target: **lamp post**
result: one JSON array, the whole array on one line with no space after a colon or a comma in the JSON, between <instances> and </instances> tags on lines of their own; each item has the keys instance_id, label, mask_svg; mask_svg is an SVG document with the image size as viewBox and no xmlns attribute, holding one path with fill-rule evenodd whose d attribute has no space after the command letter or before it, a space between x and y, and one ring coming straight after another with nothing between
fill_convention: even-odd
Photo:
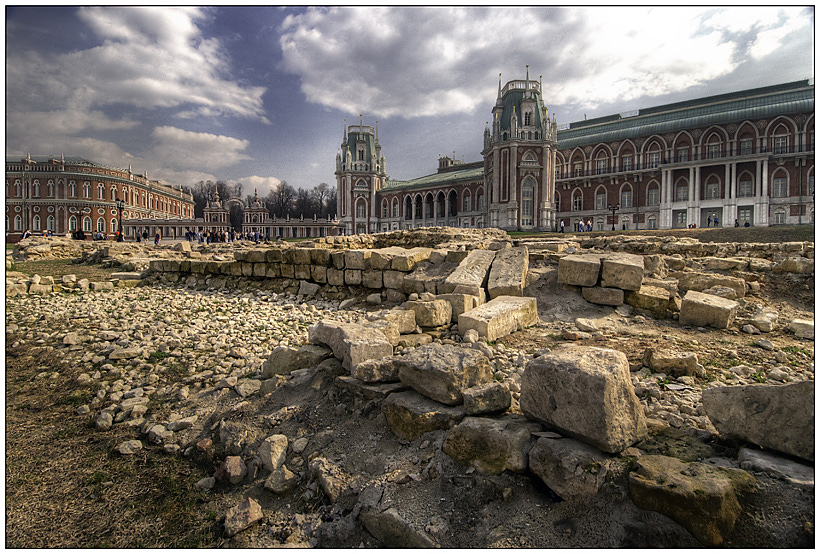
<instances>
[{"instance_id":1,"label":"lamp post","mask_svg":"<svg viewBox=\"0 0 820 554\"><path fill-rule=\"evenodd\" d=\"M116 200L116 206L118 210L118 223L119 239L124 241L124 236L122 226L122 213L124 205L124 201L118 197Z\"/></svg>"},{"instance_id":2,"label":"lamp post","mask_svg":"<svg viewBox=\"0 0 820 554\"><path fill-rule=\"evenodd\" d=\"M555 198L555 231L558 232L560 231L559 210L560 208L560 200L559 198Z\"/></svg>"},{"instance_id":3,"label":"lamp post","mask_svg":"<svg viewBox=\"0 0 820 554\"><path fill-rule=\"evenodd\" d=\"M612 213L612 231L615 231L615 215L616 211L620 208L619 204L615 204L614 206L610 204L608 204L608 208Z\"/></svg>"}]
</instances>

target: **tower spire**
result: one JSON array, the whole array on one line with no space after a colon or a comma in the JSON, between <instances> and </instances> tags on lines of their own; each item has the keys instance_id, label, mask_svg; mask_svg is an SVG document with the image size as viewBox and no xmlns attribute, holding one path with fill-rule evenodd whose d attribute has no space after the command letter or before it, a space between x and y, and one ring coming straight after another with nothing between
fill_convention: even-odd
<instances>
[{"instance_id":1,"label":"tower spire","mask_svg":"<svg viewBox=\"0 0 820 554\"><path fill-rule=\"evenodd\" d=\"M344 118L343 123L343 139L345 143L347 140L347 135L346 118Z\"/></svg>"},{"instance_id":2,"label":"tower spire","mask_svg":"<svg viewBox=\"0 0 820 554\"><path fill-rule=\"evenodd\" d=\"M526 81L525 90L528 89L529 89L529 66L530 65L526 64Z\"/></svg>"}]
</instances>

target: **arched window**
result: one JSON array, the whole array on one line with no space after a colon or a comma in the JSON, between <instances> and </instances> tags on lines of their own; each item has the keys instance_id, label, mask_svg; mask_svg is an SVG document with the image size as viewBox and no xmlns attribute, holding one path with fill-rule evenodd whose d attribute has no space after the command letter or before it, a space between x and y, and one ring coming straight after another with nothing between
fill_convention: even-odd
<instances>
[{"instance_id":1,"label":"arched window","mask_svg":"<svg viewBox=\"0 0 820 554\"><path fill-rule=\"evenodd\" d=\"M532 121L532 112L528 111L524 113L524 124L525 126L529 126L533 124Z\"/></svg>"},{"instance_id":2,"label":"arched window","mask_svg":"<svg viewBox=\"0 0 820 554\"><path fill-rule=\"evenodd\" d=\"M388 218L389 216L389 203L387 199L385 198L382 203L382 217L384 218Z\"/></svg>"},{"instance_id":3,"label":"arched window","mask_svg":"<svg viewBox=\"0 0 820 554\"><path fill-rule=\"evenodd\" d=\"M47 183L47 193L49 197L54 197L54 184L53 180L49 180Z\"/></svg>"},{"instance_id":4,"label":"arched window","mask_svg":"<svg viewBox=\"0 0 820 554\"><path fill-rule=\"evenodd\" d=\"M47 219L47 230L54 232L56 230L55 227L55 219L53 215L49 215Z\"/></svg>"},{"instance_id":5,"label":"arched window","mask_svg":"<svg viewBox=\"0 0 820 554\"><path fill-rule=\"evenodd\" d=\"M606 209L607 203L607 195L605 187L600 187L596 190L595 197L595 206L597 210L601 210Z\"/></svg>"},{"instance_id":6,"label":"arched window","mask_svg":"<svg viewBox=\"0 0 820 554\"><path fill-rule=\"evenodd\" d=\"M87 216L86 215L83 219L83 231L86 232L91 232L92 230L92 222L91 217Z\"/></svg>"},{"instance_id":7,"label":"arched window","mask_svg":"<svg viewBox=\"0 0 820 554\"><path fill-rule=\"evenodd\" d=\"M40 197L40 184L39 180L35 179L33 182L33 197Z\"/></svg>"},{"instance_id":8,"label":"arched window","mask_svg":"<svg viewBox=\"0 0 820 554\"><path fill-rule=\"evenodd\" d=\"M471 211L471 195L469 190L465 190L463 194L462 203L462 211L467 212Z\"/></svg>"},{"instance_id":9,"label":"arched window","mask_svg":"<svg viewBox=\"0 0 820 554\"><path fill-rule=\"evenodd\" d=\"M394 198L392 202L392 217L394 218L398 218L399 216L399 203L398 198Z\"/></svg>"},{"instance_id":10,"label":"arched window","mask_svg":"<svg viewBox=\"0 0 820 554\"><path fill-rule=\"evenodd\" d=\"M772 224L786 224L786 216L784 208L779 208L774 211L772 219Z\"/></svg>"},{"instance_id":11,"label":"arched window","mask_svg":"<svg viewBox=\"0 0 820 554\"><path fill-rule=\"evenodd\" d=\"M103 183L99 183L97 189L98 196L97 196L99 200L104 200L105 198L104 186Z\"/></svg>"},{"instance_id":12,"label":"arched window","mask_svg":"<svg viewBox=\"0 0 820 554\"><path fill-rule=\"evenodd\" d=\"M21 197L22 195L22 191L21 184L20 180L16 180L15 183L15 196L17 197Z\"/></svg>"},{"instance_id":13,"label":"arched window","mask_svg":"<svg viewBox=\"0 0 820 554\"><path fill-rule=\"evenodd\" d=\"M76 197L76 182L73 180L71 180L68 187L69 197Z\"/></svg>"},{"instance_id":14,"label":"arched window","mask_svg":"<svg viewBox=\"0 0 820 554\"><path fill-rule=\"evenodd\" d=\"M605 153L601 152L596 159L596 174L603 174L607 173L608 169L608 158Z\"/></svg>"},{"instance_id":15,"label":"arched window","mask_svg":"<svg viewBox=\"0 0 820 554\"><path fill-rule=\"evenodd\" d=\"M110 199L113 201L117 199L118 198L117 191L116 187L112 185L110 189Z\"/></svg>"},{"instance_id":16,"label":"arched window","mask_svg":"<svg viewBox=\"0 0 820 554\"><path fill-rule=\"evenodd\" d=\"M70 216L69 221L69 231L73 231L72 232L77 230L77 220L76 216Z\"/></svg>"},{"instance_id":17,"label":"arched window","mask_svg":"<svg viewBox=\"0 0 820 554\"><path fill-rule=\"evenodd\" d=\"M110 233L114 234L115 233L117 232L117 220L113 217L110 221Z\"/></svg>"},{"instance_id":18,"label":"arched window","mask_svg":"<svg viewBox=\"0 0 820 554\"><path fill-rule=\"evenodd\" d=\"M521 214L521 226L533 226L533 208L534 186L530 179L523 184L522 189Z\"/></svg>"},{"instance_id":19,"label":"arched window","mask_svg":"<svg viewBox=\"0 0 820 554\"><path fill-rule=\"evenodd\" d=\"M405 207L404 216L405 220L411 220L413 211L413 203L411 197L407 195L405 202Z\"/></svg>"},{"instance_id":20,"label":"arched window","mask_svg":"<svg viewBox=\"0 0 820 554\"><path fill-rule=\"evenodd\" d=\"M41 230L41 225L40 216L38 215L34 215L32 219L32 230L37 231Z\"/></svg>"},{"instance_id":21,"label":"arched window","mask_svg":"<svg viewBox=\"0 0 820 554\"><path fill-rule=\"evenodd\" d=\"M16 215L14 219L14 230L17 231L21 231L22 229L22 219L20 215Z\"/></svg>"},{"instance_id":22,"label":"arched window","mask_svg":"<svg viewBox=\"0 0 820 554\"><path fill-rule=\"evenodd\" d=\"M675 201L688 201L688 184L683 181L679 181L675 186Z\"/></svg>"},{"instance_id":23,"label":"arched window","mask_svg":"<svg viewBox=\"0 0 820 554\"><path fill-rule=\"evenodd\" d=\"M91 186L90 182L86 181L83 186L83 197L86 198L90 199L91 197Z\"/></svg>"},{"instance_id":24,"label":"arched window","mask_svg":"<svg viewBox=\"0 0 820 554\"><path fill-rule=\"evenodd\" d=\"M362 199L357 202L356 207L356 217L359 219L366 219L366 201Z\"/></svg>"},{"instance_id":25,"label":"arched window","mask_svg":"<svg viewBox=\"0 0 820 554\"><path fill-rule=\"evenodd\" d=\"M650 185L647 190L647 200L646 202L647 206L655 206L659 205L660 192L658 186L654 185Z\"/></svg>"},{"instance_id":26,"label":"arched window","mask_svg":"<svg viewBox=\"0 0 820 554\"><path fill-rule=\"evenodd\" d=\"M775 130L775 133L772 139L772 145L773 153L777 155L780 154L784 154L788 153L788 129L782 125Z\"/></svg>"},{"instance_id":27,"label":"arched window","mask_svg":"<svg viewBox=\"0 0 820 554\"><path fill-rule=\"evenodd\" d=\"M746 173L741 176L737 186L737 197L741 198L754 196L754 186L752 178L750 174Z\"/></svg>"},{"instance_id":28,"label":"arched window","mask_svg":"<svg viewBox=\"0 0 820 554\"><path fill-rule=\"evenodd\" d=\"M771 197L777 197L782 198L788 196L788 181L786 177L782 174L774 178L772 182Z\"/></svg>"},{"instance_id":29,"label":"arched window","mask_svg":"<svg viewBox=\"0 0 820 554\"><path fill-rule=\"evenodd\" d=\"M572 211L581 211L583 208L583 194L580 189L576 189L572 195Z\"/></svg>"},{"instance_id":30,"label":"arched window","mask_svg":"<svg viewBox=\"0 0 820 554\"><path fill-rule=\"evenodd\" d=\"M657 219L654 217L649 217L647 220L647 228L651 230L657 229Z\"/></svg>"},{"instance_id":31,"label":"arched window","mask_svg":"<svg viewBox=\"0 0 820 554\"><path fill-rule=\"evenodd\" d=\"M104 220L101 216L97 221L97 231L103 233L101 232L105 232L105 222Z\"/></svg>"},{"instance_id":32,"label":"arched window","mask_svg":"<svg viewBox=\"0 0 820 554\"><path fill-rule=\"evenodd\" d=\"M477 194L476 204L476 209L480 211L481 210L483 210L484 206L484 196L482 191L478 191Z\"/></svg>"},{"instance_id":33,"label":"arched window","mask_svg":"<svg viewBox=\"0 0 820 554\"><path fill-rule=\"evenodd\" d=\"M721 190L720 183L716 177L709 180L706 184L705 195L705 199L719 199L721 196Z\"/></svg>"},{"instance_id":34,"label":"arched window","mask_svg":"<svg viewBox=\"0 0 820 554\"><path fill-rule=\"evenodd\" d=\"M625 185L622 189L620 195L620 208L631 208L633 204L633 200L632 189L630 185Z\"/></svg>"}]
</instances>

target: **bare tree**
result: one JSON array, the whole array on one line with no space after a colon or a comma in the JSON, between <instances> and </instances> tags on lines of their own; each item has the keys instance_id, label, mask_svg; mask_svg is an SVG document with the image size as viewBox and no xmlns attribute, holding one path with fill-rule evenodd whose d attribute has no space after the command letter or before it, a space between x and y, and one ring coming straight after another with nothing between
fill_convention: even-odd
<instances>
[{"instance_id":1,"label":"bare tree","mask_svg":"<svg viewBox=\"0 0 820 554\"><path fill-rule=\"evenodd\" d=\"M286 181L282 181L268 196L268 207L271 212L271 216L280 217L284 217L293 213L293 204L297 194L296 189L290 185Z\"/></svg>"},{"instance_id":2,"label":"bare tree","mask_svg":"<svg viewBox=\"0 0 820 554\"><path fill-rule=\"evenodd\" d=\"M322 218L325 217L326 212L325 205L325 199L328 193L328 184L323 182L316 186L312 191L317 203L318 211L317 215Z\"/></svg>"}]
</instances>

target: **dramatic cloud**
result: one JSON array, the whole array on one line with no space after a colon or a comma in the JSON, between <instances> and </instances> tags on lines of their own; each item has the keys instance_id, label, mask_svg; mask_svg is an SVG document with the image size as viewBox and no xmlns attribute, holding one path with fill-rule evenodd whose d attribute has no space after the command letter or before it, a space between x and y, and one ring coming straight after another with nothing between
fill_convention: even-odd
<instances>
[{"instance_id":1,"label":"dramatic cloud","mask_svg":"<svg viewBox=\"0 0 820 554\"><path fill-rule=\"evenodd\" d=\"M705 10L698 8L597 7L584 9L564 8L354 8L312 9L303 14L289 16L280 27L284 68L301 76L303 92L310 101L351 113L364 112L380 117L416 117L471 112L495 99L497 72L506 73L505 79L524 77L524 65L529 63L533 80L543 74L547 103L590 106L674 93L732 73L748 56L759 58L791 46L792 31L811 24L811 17L798 8L754 7Z\"/></svg>"},{"instance_id":2,"label":"dramatic cloud","mask_svg":"<svg viewBox=\"0 0 820 554\"><path fill-rule=\"evenodd\" d=\"M185 167L195 167L201 171L214 170L230 166L238 162L250 159L248 155L242 152L248 147L249 141L225 136L206 133L193 132L169 126L162 126L154 129L151 135L154 142L152 149L152 158L157 162L174 169L179 169Z\"/></svg>"},{"instance_id":3,"label":"dramatic cloud","mask_svg":"<svg viewBox=\"0 0 820 554\"><path fill-rule=\"evenodd\" d=\"M241 183L243 187L243 195L253 195L255 189L261 199L280 185L282 181L280 179L273 177L263 177L254 175L245 178L227 181L228 184L233 185Z\"/></svg>"}]
</instances>

